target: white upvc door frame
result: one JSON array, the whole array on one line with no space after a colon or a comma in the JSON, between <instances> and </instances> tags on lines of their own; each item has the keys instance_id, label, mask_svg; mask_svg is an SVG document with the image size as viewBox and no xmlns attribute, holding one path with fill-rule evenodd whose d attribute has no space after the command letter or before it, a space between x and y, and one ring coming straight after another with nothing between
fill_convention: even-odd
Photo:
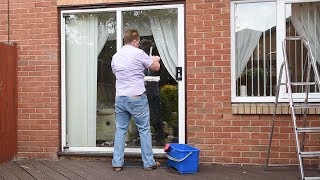
<instances>
[{"instance_id":1,"label":"white upvc door frame","mask_svg":"<svg viewBox=\"0 0 320 180\"><path fill-rule=\"evenodd\" d=\"M90 9L76 10L62 10L60 15L61 21L61 152L84 152L109 153L113 152L114 147L71 147L65 148L67 144L66 120L66 83L65 79L66 77L65 66L66 62L65 55L65 20L64 15L68 14L87 13L110 12L116 12L117 22L117 51L122 47L122 12L125 11L141 10L164 9L175 8L178 12L178 66L182 68L182 80L178 82L178 97L179 127L179 143L183 144L186 142L185 135L186 130L185 117L185 23L184 4L177 4L173 5L166 5L144 6L131 7L111 8ZM125 153L140 153L140 148L125 148ZM164 154L163 149L153 149L154 153L159 154Z\"/></svg>"}]
</instances>

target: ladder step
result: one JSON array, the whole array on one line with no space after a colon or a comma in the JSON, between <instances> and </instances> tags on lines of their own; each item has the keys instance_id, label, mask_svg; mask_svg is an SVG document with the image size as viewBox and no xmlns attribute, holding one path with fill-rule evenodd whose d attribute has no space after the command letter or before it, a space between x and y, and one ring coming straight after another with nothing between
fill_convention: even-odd
<instances>
[{"instance_id":1,"label":"ladder step","mask_svg":"<svg viewBox=\"0 0 320 180\"><path fill-rule=\"evenodd\" d=\"M293 108L311 108L320 107L320 103L294 103L293 106Z\"/></svg>"},{"instance_id":2,"label":"ladder step","mask_svg":"<svg viewBox=\"0 0 320 180\"><path fill-rule=\"evenodd\" d=\"M302 85L315 85L318 83L314 82L291 82L291 85L297 86Z\"/></svg>"},{"instance_id":3,"label":"ladder step","mask_svg":"<svg viewBox=\"0 0 320 180\"><path fill-rule=\"evenodd\" d=\"M320 156L320 151L310 151L306 152L300 152L301 157L316 157Z\"/></svg>"},{"instance_id":4,"label":"ladder step","mask_svg":"<svg viewBox=\"0 0 320 180\"><path fill-rule=\"evenodd\" d=\"M304 180L320 180L320 177L304 177Z\"/></svg>"},{"instance_id":5,"label":"ladder step","mask_svg":"<svg viewBox=\"0 0 320 180\"><path fill-rule=\"evenodd\" d=\"M296 131L299 133L308 132L309 133L313 133L320 132L320 127L306 127L304 128L296 128Z\"/></svg>"}]
</instances>

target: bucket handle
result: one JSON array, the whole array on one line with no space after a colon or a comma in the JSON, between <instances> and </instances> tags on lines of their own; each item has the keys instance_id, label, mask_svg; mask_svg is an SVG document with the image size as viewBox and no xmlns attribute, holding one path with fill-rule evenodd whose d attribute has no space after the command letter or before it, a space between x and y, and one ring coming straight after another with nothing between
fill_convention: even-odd
<instances>
[{"instance_id":1,"label":"bucket handle","mask_svg":"<svg viewBox=\"0 0 320 180\"><path fill-rule=\"evenodd\" d=\"M167 158L171 160L176 162L180 162L184 160L189 157L192 153L193 152L189 152L186 156L181 159L178 159L171 156L167 153L166 154Z\"/></svg>"}]
</instances>

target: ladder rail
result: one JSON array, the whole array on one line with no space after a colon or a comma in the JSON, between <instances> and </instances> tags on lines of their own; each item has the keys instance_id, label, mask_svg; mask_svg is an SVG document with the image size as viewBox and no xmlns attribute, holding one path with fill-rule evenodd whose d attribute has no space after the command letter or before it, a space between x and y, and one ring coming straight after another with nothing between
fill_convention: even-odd
<instances>
[{"instance_id":1,"label":"ladder rail","mask_svg":"<svg viewBox=\"0 0 320 180\"><path fill-rule=\"evenodd\" d=\"M287 45L287 41L285 40L282 45L284 60L284 65L286 76L286 88L289 95L288 94L289 102L289 106L291 110L291 116L293 127L295 128L297 127L295 111L293 104L293 98L291 84L291 79L289 66L287 56L286 49ZM304 173L302 161L302 157L299 155L301 152L300 146L299 137L295 130L294 129L295 133L294 134L295 138L297 155L299 166L300 175L303 175Z\"/></svg>"},{"instance_id":2,"label":"ladder rail","mask_svg":"<svg viewBox=\"0 0 320 180\"><path fill-rule=\"evenodd\" d=\"M268 169L269 162L270 158L271 147L273 136L275 121L276 111L278 103L279 97L280 86L286 84L281 83L281 78L278 78L278 83L276 87L276 94L274 111L273 113L271 125L271 131L269 135L269 142L267 155L266 160L265 171L269 170ZM280 77L282 76L284 63L282 63L281 66L279 76Z\"/></svg>"},{"instance_id":3,"label":"ladder rail","mask_svg":"<svg viewBox=\"0 0 320 180\"><path fill-rule=\"evenodd\" d=\"M310 89L310 85L306 85L308 86L304 86L305 92L305 104L308 104L309 94ZM307 119L306 121L307 117L308 110L309 109L305 108L303 110L303 127L306 127L307 125ZM310 82L310 77L311 63L309 60L307 63L307 73L306 82ZM301 149L299 150L304 151L305 136L305 132L303 132L302 135ZM308 53L308 58L309 58L313 56Z\"/></svg>"}]
</instances>

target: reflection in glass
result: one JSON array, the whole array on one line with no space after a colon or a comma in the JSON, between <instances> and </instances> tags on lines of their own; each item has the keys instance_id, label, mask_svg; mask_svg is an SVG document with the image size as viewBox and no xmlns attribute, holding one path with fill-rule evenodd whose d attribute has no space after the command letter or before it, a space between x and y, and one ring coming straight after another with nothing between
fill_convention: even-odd
<instances>
[{"instance_id":1,"label":"reflection in glass","mask_svg":"<svg viewBox=\"0 0 320 180\"><path fill-rule=\"evenodd\" d=\"M112 82L105 79L112 79L112 75L107 73L107 65L110 60L106 54L107 50L110 57L115 51L115 35L116 24L115 13L89 14L82 14L70 15L66 17L66 26L65 30L66 38L65 46L66 60L66 90L67 142L67 146L96 146L96 140L100 138L99 129L97 125L96 119L98 119L97 114L101 107L109 107L113 100L108 97L114 96L112 88L108 88ZM98 73L103 75L97 78ZM106 57L102 61L102 56Z\"/></svg>"},{"instance_id":2,"label":"reflection in glass","mask_svg":"<svg viewBox=\"0 0 320 180\"><path fill-rule=\"evenodd\" d=\"M235 74L237 91L236 96L273 96L275 92L276 76L276 53L275 55L276 47L276 2L259 2L257 3L242 3L236 4L235 11L235 42L236 46L235 53Z\"/></svg>"},{"instance_id":3,"label":"reflection in glass","mask_svg":"<svg viewBox=\"0 0 320 180\"><path fill-rule=\"evenodd\" d=\"M114 138L115 130L115 112L114 108L115 88L115 78L112 72L111 67L111 63L112 57L116 52L116 19L114 14L107 14L105 13L100 15L99 30L99 37L98 43L100 46L100 52L98 57L97 78L97 113L96 128L97 146L106 146L104 145L112 146Z\"/></svg>"},{"instance_id":4,"label":"reflection in glass","mask_svg":"<svg viewBox=\"0 0 320 180\"><path fill-rule=\"evenodd\" d=\"M178 94L177 83L174 78L175 68L177 65L177 24L177 9L168 9L164 10L131 11L123 12L123 33L128 29L137 29L141 38L141 48L148 54L161 56L161 68L159 72L154 72L146 68L145 74L147 77L152 76L150 79L161 79L158 81L146 80L147 95L149 103L152 138L153 140L153 146L162 146L167 142L178 142ZM134 120L131 120L126 140L129 147L135 147L140 146L139 136L135 127Z\"/></svg>"},{"instance_id":5,"label":"reflection in glass","mask_svg":"<svg viewBox=\"0 0 320 180\"><path fill-rule=\"evenodd\" d=\"M71 147L80 146L85 146L112 147L114 142L115 126L114 101L115 95L115 78L110 65L113 56L116 52L116 41L117 33L116 12L105 12L103 13L91 13L73 14L66 17L65 39L66 67L66 88L67 146ZM178 59L177 24L177 9L165 9L161 10L129 11L123 12L123 32L129 28L133 28L138 30L141 37L141 47L147 54L160 55L161 59L161 68L159 72L145 71L146 76L155 76L161 80L157 81L147 81L146 85L151 114L151 127L153 142L153 146L158 146L162 147L166 142L178 142L178 85L174 77ZM129 126L128 132L126 136L126 145L129 147L139 147L140 145L138 132L133 119Z\"/></svg>"},{"instance_id":6,"label":"reflection in glass","mask_svg":"<svg viewBox=\"0 0 320 180\"><path fill-rule=\"evenodd\" d=\"M320 3L318 2L306 2L303 3L286 4L286 15L287 19L286 24L286 36L301 36L306 38L309 40L312 52L319 67L320 59ZM307 57L307 51L304 45L299 41L288 41L287 47L288 61L291 74L291 81L296 82L302 82L306 80ZM296 86L293 88L293 92L298 93L304 92L304 88L301 86ZM319 92L316 86L310 86L310 92ZM314 81L314 75L312 70L311 73L311 81Z\"/></svg>"}]
</instances>

